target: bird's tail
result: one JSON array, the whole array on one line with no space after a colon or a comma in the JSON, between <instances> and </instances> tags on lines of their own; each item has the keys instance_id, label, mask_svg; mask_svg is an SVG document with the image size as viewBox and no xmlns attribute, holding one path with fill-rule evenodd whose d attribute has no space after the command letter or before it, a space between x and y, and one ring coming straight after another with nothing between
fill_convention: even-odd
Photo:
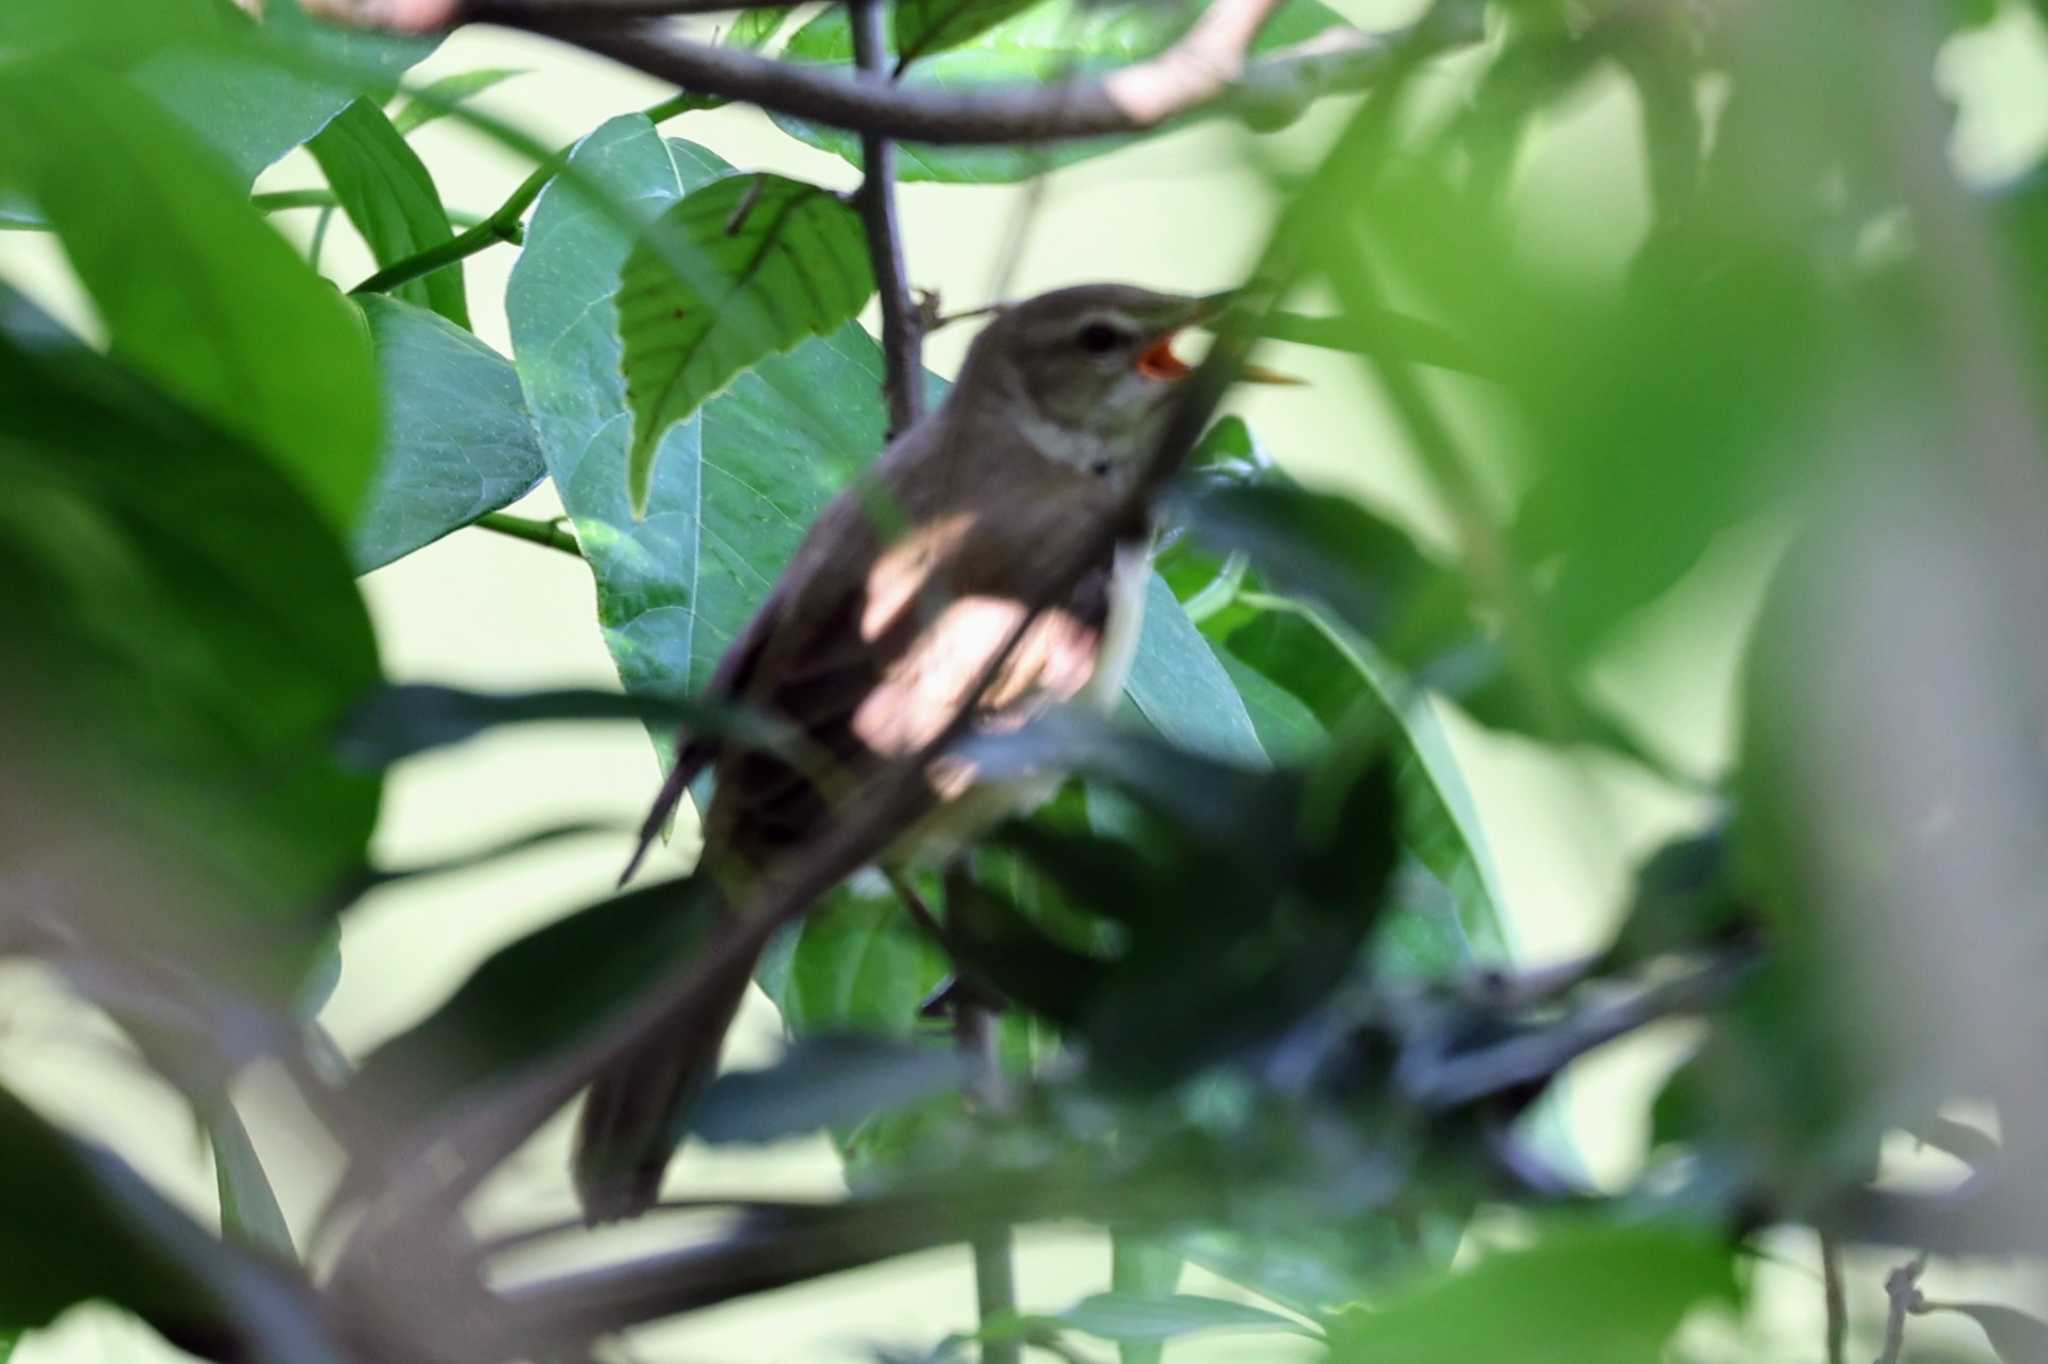
<instances>
[{"instance_id":1,"label":"bird's tail","mask_svg":"<svg viewBox=\"0 0 2048 1364\"><path fill-rule=\"evenodd\" d=\"M699 1005L671 1032L620 1058L594 1079L580 1110L572 1160L573 1182L587 1222L593 1225L638 1216L657 1200L664 1172L681 1140L691 1107L716 1073L722 1045L753 973L755 960L749 957L703 991Z\"/></svg>"}]
</instances>

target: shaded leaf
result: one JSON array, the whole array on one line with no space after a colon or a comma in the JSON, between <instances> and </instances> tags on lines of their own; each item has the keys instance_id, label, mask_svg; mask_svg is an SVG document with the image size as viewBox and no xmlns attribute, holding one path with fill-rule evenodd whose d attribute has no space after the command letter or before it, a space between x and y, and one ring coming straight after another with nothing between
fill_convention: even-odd
<instances>
[{"instance_id":1,"label":"shaded leaf","mask_svg":"<svg viewBox=\"0 0 2048 1364\"><path fill-rule=\"evenodd\" d=\"M394 129L403 137L448 115L451 105L459 105L508 80L527 73L521 68L481 68L442 76L418 88L391 118Z\"/></svg>"},{"instance_id":2,"label":"shaded leaf","mask_svg":"<svg viewBox=\"0 0 2048 1364\"><path fill-rule=\"evenodd\" d=\"M1205 1331L1222 1330L1276 1331L1311 1336L1315 1333L1300 1322L1262 1308L1218 1298L1184 1294L1153 1295L1115 1292L1092 1295L1056 1316L1058 1321L1072 1329L1117 1342L1162 1342Z\"/></svg>"},{"instance_id":3,"label":"shaded leaf","mask_svg":"<svg viewBox=\"0 0 2048 1364\"><path fill-rule=\"evenodd\" d=\"M1140 641L1124 691L1130 703L1160 737L1179 746L1240 764L1262 764L1267 758L1243 699L1208 643L1187 616L1167 583L1155 573L1148 582Z\"/></svg>"},{"instance_id":4,"label":"shaded leaf","mask_svg":"<svg viewBox=\"0 0 2048 1364\"><path fill-rule=\"evenodd\" d=\"M368 321L384 386L384 451L373 485L352 537L352 553L358 572L369 572L518 499L545 477L545 463L512 363L464 330L441 317L395 299L367 295L358 300Z\"/></svg>"},{"instance_id":5,"label":"shaded leaf","mask_svg":"<svg viewBox=\"0 0 2048 1364\"><path fill-rule=\"evenodd\" d=\"M15 586L4 643L17 709L39 694L66 741L46 798L54 805L65 790L90 791L96 822L131 834L162 854L156 914L123 916L122 937L140 950L153 933L217 932L233 947L195 959L217 969L252 971L240 984L259 994L288 999L321 947L323 925L302 923L292 911L315 901L361 862L378 805L378 779L339 769L329 752L334 725L378 678L373 636L338 539L263 456L178 408L15 297L0 290L0 465L10 489L5 533ZM186 868L208 888L188 903L173 892ZM98 870L74 883L78 894L90 897ZM45 839L38 853L63 855Z\"/></svg>"},{"instance_id":6,"label":"shaded leaf","mask_svg":"<svg viewBox=\"0 0 2048 1364\"><path fill-rule=\"evenodd\" d=\"M1171 512L1196 537L1219 551L1245 553L1270 587L1289 596L1319 604L1397 657L1417 659L1426 642L1477 634L1462 610L1464 592L1447 581L1453 575L1420 553L1409 535L1347 497L1310 492L1283 481L1269 480L1208 485L1175 500ZM1417 620L1419 613L1440 600L1449 618L1437 623Z\"/></svg>"},{"instance_id":7,"label":"shaded leaf","mask_svg":"<svg viewBox=\"0 0 2048 1364\"><path fill-rule=\"evenodd\" d=\"M355 314L256 213L206 150L122 83L87 69L16 65L0 81L0 133L14 150L0 174L30 196L53 225L124 360L226 429L266 450L338 527L350 525L373 471L378 436L376 385L367 340Z\"/></svg>"},{"instance_id":8,"label":"shaded leaf","mask_svg":"<svg viewBox=\"0 0 2048 1364\"><path fill-rule=\"evenodd\" d=\"M151 1189L132 1169L105 1150L76 1141L40 1119L10 1094L0 1090L0 1201L10 1212L0 1223L0 1257L9 1267L0 1280L0 1320L14 1326L43 1326L76 1302L107 1300L136 1313L174 1344L203 1355L229 1350L292 1364L336 1364L344 1357L334 1348L311 1291L207 1235Z\"/></svg>"},{"instance_id":9,"label":"shaded leaf","mask_svg":"<svg viewBox=\"0 0 2048 1364\"><path fill-rule=\"evenodd\" d=\"M1934 1312L1948 1312L1968 1316L1983 1330L2001 1364L2048 1364L2048 1321L2007 1306L1983 1303L1944 1303L1928 1303L1924 1310Z\"/></svg>"},{"instance_id":10,"label":"shaded leaf","mask_svg":"<svg viewBox=\"0 0 2048 1364\"><path fill-rule=\"evenodd\" d=\"M588 689L516 693L481 693L427 684L387 685L352 712L337 736L337 748L351 763L368 768L381 767L424 752L462 742L495 727L514 723L635 720L686 724L693 731L771 747L785 739L786 728L733 706L688 703Z\"/></svg>"},{"instance_id":11,"label":"shaded leaf","mask_svg":"<svg viewBox=\"0 0 2048 1364\"><path fill-rule=\"evenodd\" d=\"M567 916L492 953L432 1014L369 1053L349 1084L349 1094L388 1121L422 1127L486 1090L514 1079L578 1043L596 1036L650 985L685 969L716 927L719 895L709 881L683 878L636 889Z\"/></svg>"},{"instance_id":12,"label":"shaded leaf","mask_svg":"<svg viewBox=\"0 0 2048 1364\"><path fill-rule=\"evenodd\" d=\"M389 266L452 239L453 232L431 173L382 110L367 99L356 99L306 144L378 266ZM397 287L392 294L403 301L435 311L461 328L470 325L461 261Z\"/></svg>"},{"instance_id":13,"label":"shaded leaf","mask_svg":"<svg viewBox=\"0 0 2048 1364\"><path fill-rule=\"evenodd\" d=\"M1554 1226L1532 1249L1493 1253L1469 1271L1428 1284L1375 1307L1346 1312L1330 1323L1331 1364L1420 1359L1570 1364L1636 1364L1656 1358L1690 1307L1707 1300L1733 1301L1737 1290L1728 1248L1684 1228L1650 1225L1588 1226ZM1604 1291L1621 1282L1629 1286L1625 1295Z\"/></svg>"},{"instance_id":14,"label":"shaded leaf","mask_svg":"<svg viewBox=\"0 0 2048 1364\"><path fill-rule=\"evenodd\" d=\"M1398 680L1363 641L1338 628L1311 609L1277 598L1263 602L1263 611L1227 636L1223 645L1232 655L1302 700L1325 725L1379 735L1395 755L1403 843L1453 896L1462 933L1481 960L1498 962L1507 959L1504 903L1472 796L1427 695Z\"/></svg>"},{"instance_id":15,"label":"shaded leaf","mask_svg":"<svg viewBox=\"0 0 2048 1364\"><path fill-rule=\"evenodd\" d=\"M1111 1280L1114 1297L1126 1300L1150 1301L1172 1296L1181 1278L1185 1261L1170 1245L1151 1237L1113 1228L1111 1232L1112 1267ZM1141 1340L1125 1337L1118 1340L1120 1364L1158 1364L1163 1355L1163 1345L1155 1340Z\"/></svg>"},{"instance_id":16,"label":"shaded leaf","mask_svg":"<svg viewBox=\"0 0 2048 1364\"><path fill-rule=\"evenodd\" d=\"M828 1126L852 1124L958 1088L968 1077L969 1063L954 1049L911 1046L853 1035L814 1035L793 1045L777 1063L766 1069L725 1073L713 1081L689 1112L690 1133L711 1143L762 1143L802 1134Z\"/></svg>"},{"instance_id":17,"label":"shaded leaf","mask_svg":"<svg viewBox=\"0 0 2048 1364\"><path fill-rule=\"evenodd\" d=\"M621 362L634 429L627 467L629 492L635 512L647 511L657 451L666 432L757 361L842 326L856 315L875 289L858 213L829 190L778 175L731 175L688 193L649 227L622 266L617 299Z\"/></svg>"},{"instance_id":18,"label":"shaded leaf","mask_svg":"<svg viewBox=\"0 0 2048 1364\"><path fill-rule=\"evenodd\" d=\"M224 1094L203 1117L213 1152L223 1234L233 1241L289 1264L298 1258L290 1230L244 1123L230 1100Z\"/></svg>"}]
</instances>

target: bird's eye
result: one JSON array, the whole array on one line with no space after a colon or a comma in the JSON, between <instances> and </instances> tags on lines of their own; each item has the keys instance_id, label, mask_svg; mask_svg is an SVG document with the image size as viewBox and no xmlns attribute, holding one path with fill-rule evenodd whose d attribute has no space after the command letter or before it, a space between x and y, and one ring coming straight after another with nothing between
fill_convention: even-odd
<instances>
[{"instance_id":1,"label":"bird's eye","mask_svg":"<svg viewBox=\"0 0 2048 1364\"><path fill-rule=\"evenodd\" d=\"M1087 324L1077 334L1076 343L1083 352L1098 355L1109 353L1125 343L1126 335L1122 330L1108 323L1098 321Z\"/></svg>"}]
</instances>

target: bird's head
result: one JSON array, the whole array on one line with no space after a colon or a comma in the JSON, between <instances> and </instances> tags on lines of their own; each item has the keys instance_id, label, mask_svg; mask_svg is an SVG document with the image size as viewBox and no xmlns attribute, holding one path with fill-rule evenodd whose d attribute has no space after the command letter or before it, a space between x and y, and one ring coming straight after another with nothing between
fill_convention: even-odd
<instances>
[{"instance_id":1,"label":"bird's head","mask_svg":"<svg viewBox=\"0 0 2048 1364\"><path fill-rule=\"evenodd\" d=\"M1193 371L1170 348L1177 331L1213 316L1219 301L1159 293L1128 285L1096 284L1060 289L1002 308L973 343L950 402L968 405L974 420L1003 423L1042 456L1117 482L1149 456L1177 397L1177 384Z\"/></svg>"}]
</instances>

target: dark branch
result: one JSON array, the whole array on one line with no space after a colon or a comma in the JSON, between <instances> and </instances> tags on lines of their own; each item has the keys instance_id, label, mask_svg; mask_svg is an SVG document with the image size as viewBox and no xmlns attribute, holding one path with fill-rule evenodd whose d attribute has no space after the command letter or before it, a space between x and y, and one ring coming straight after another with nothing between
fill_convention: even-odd
<instances>
[{"instance_id":1,"label":"dark branch","mask_svg":"<svg viewBox=\"0 0 2048 1364\"><path fill-rule=\"evenodd\" d=\"M890 415L889 435L893 438L921 416L923 394L920 322L910 293L895 192L896 147L887 136L872 132L862 134L864 180L858 197L881 307L886 396ZM885 29L887 10L881 0L854 0L851 12L855 57L863 79L874 84L886 84L887 47Z\"/></svg>"},{"instance_id":2,"label":"dark branch","mask_svg":"<svg viewBox=\"0 0 2048 1364\"><path fill-rule=\"evenodd\" d=\"M1264 120L1302 107L1323 95L1368 89L1385 68L1392 39L1337 31L1248 63L1243 53L1271 6L1270 0L1225 0L1210 9L1184 39L1160 55L1101 77L1050 84L1007 84L967 90L929 85L889 85L860 79L838 68L803 66L689 41L654 25L605 26L565 19L530 19L519 26L582 46L699 94L719 96L857 131L919 142L955 144L1031 143L1143 132L1187 115L1234 112Z\"/></svg>"}]
</instances>

